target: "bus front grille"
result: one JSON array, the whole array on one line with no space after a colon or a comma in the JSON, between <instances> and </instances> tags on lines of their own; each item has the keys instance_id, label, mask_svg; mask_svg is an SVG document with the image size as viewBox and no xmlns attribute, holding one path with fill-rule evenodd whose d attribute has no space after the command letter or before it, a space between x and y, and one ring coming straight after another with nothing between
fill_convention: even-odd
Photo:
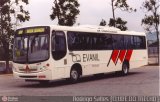
<instances>
[{"instance_id":1,"label":"bus front grille","mask_svg":"<svg viewBox=\"0 0 160 102\"><path fill-rule=\"evenodd\" d=\"M23 69L19 69L19 71L24 72L28 71L31 72L36 72L38 70L36 69L28 69L30 70Z\"/></svg>"},{"instance_id":2,"label":"bus front grille","mask_svg":"<svg viewBox=\"0 0 160 102\"><path fill-rule=\"evenodd\" d=\"M25 78L37 78L37 76L20 76L18 77Z\"/></svg>"}]
</instances>

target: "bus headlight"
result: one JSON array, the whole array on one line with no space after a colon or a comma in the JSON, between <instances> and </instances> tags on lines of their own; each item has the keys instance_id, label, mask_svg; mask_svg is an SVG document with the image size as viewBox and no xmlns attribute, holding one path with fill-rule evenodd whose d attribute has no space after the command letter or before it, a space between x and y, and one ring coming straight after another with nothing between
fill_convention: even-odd
<instances>
[{"instance_id":1,"label":"bus headlight","mask_svg":"<svg viewBox=\"0 0 160 102\"><path fill-rule=\"evenodd\" d=\"M40 69L38 70L42 71L47 70L47 67L46 66L42 66L38 68Z\"/></svg>"},{"instance_id":2,"label":"bus headlight","mask_svg":"<svg viewBox=\"0 0 160 102\"><path fill-rule=\"evenodd\" d=\"M38 64L38 69L39 71L43 71L47 70L50 65L49 63L45 64Z\"/></svg>"}]
</instances>

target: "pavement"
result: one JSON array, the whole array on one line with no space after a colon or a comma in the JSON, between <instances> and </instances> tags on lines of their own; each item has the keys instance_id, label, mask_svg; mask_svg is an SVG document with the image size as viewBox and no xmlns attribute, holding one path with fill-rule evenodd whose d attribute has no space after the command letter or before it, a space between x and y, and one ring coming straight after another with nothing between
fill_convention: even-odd
<instances>
[{"instance_id":1,"label":"pavement","mask_svg":"<svg viewBox=\"0 0 160 102\"><path fill-rule=\"evenodd\" d=\"M144 66L139 68L130 70L130 72L128 76L123 76L113 73L108 73L102 76L97 77L91 76L81 78L79 82L75 84L71 84L69 81L62 79L64 80L60 80L52 81L50 84L46 85L42 85L37 82L26 82L23 80L15 79L12 74L8 74L0 75L0 96L6 95L9 96L138 96L158 96L160 91L159 88L159 83L160 85L159 78L160 78L159 74L159 70L160 68L157 66Z\"/></svg>"}]
</instances>

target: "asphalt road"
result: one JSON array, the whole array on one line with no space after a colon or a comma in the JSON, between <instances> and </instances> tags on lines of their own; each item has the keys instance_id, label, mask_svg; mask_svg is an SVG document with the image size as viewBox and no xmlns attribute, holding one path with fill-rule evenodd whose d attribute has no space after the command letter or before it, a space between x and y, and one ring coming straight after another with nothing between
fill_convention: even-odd
<instances>
[{"instance_id":1,"label":"asphalt road","mask_svg":"<svg viewBox=\"0 0 160 102\"><path fill-rule=\"evenodd\" d=\"M65 80L54 81L52 82L48 85L40 85L39 83L35 82L25 82L24 80L20 80L14 79L12 75L0 75L0 96L5 96L3 95L12 96L82 96L113 96L125 96L123 95L131 96L129 95L136 96L138 95L143 96L158 96L159 94L159 67L157 66L146 66L139 68L130 70L130 74L127 76L121 76L114 73L108 73L103 76L97 77L95 77L91 76L82 78L79 83L73 84L72 84Z\"/></svg>"}]
</instances>

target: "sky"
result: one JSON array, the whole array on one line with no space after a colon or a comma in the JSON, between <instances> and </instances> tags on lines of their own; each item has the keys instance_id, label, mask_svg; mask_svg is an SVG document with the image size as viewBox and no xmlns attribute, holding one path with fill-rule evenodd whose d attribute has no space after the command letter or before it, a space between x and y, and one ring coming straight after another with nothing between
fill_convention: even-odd
<instances>
[{"instance_id":1,"label":"sky","mask_svg":"<svg viewBox=\"0 0 160 102\"><path fill-rule=\"evenodd\" d=\"M110 0L78 0L79 4L80 2L80 8L79 6L80 12L80 13L77 17L77 21L75 25L77 25L79 22L80 24L81 25L99 25L99 24L102 19L106 20L107 24L109 23L109 19L113 17L112 16L111 4ZM29 10L30 14L30 21L23 23L22 23L20 27L30 26L35 25L57 25L57 20L53 21L51 20L49 15L52 13L52 9L53 1L55 0L29 0L29 5L25 6L25 9ZM117 9L115 12L116 17L120 17L125 20L128 21L127 26L129 30L136 31L144 32L144 30L142 26L141 25L141 21L144 16L144 12L140 8L144 0L127 0L128 4L132 7L137 9L137 12L130 13L122 11Z\"/></svg>"}]
</instances>

